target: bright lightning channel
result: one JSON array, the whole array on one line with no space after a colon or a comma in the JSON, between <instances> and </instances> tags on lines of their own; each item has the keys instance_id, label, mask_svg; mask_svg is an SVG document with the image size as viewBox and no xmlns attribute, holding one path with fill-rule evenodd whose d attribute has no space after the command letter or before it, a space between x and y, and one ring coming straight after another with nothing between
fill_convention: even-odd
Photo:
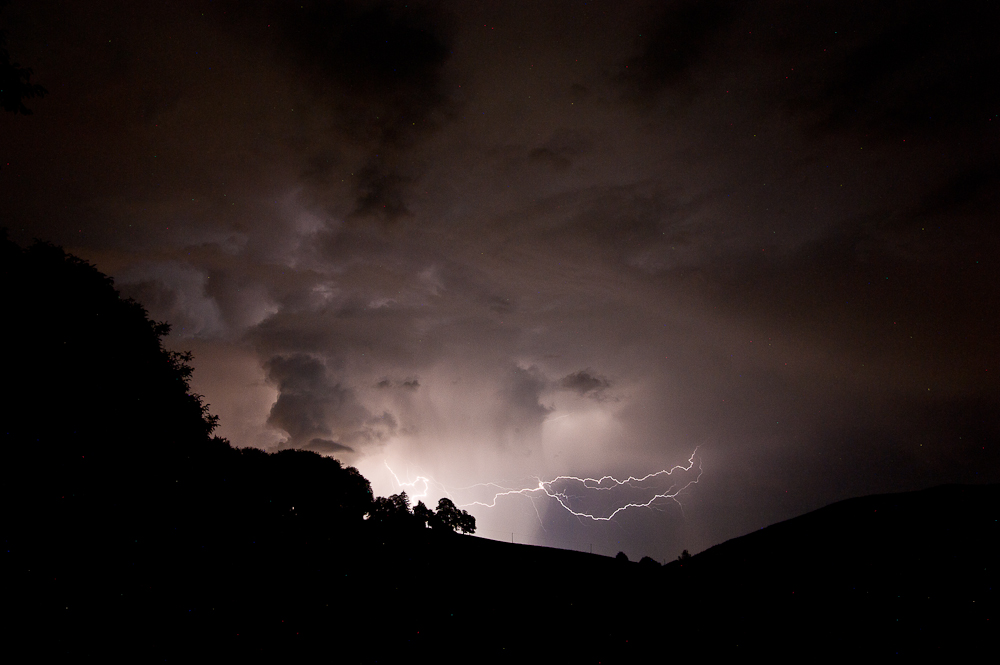
<instances>
[{"instance_id":1,"label":"bright lightning channel","mask_svg":"<svg viewBox=\"0 0 1000 665\"><path fill-rule=\"evenodd\" d=\"M397 486L401 488L409 487L413 492L409 497L412 503L416 501L422 500L427 498L431 484L440 485L425 476L417 476L415 480L411 482L407 482L401 481L399 477L388 464L388 462L384 461L385 466L393 477ZM422 490L417 494L417 485L422 484Z\"/></svg>"},{"instance_id":2,"label":"bright lightning channel","mask_svg":"<svg viewBox=\"0 0 1000 665\"><path fill-rule=\"evenodd\" d=\"M541 493L556 500L563 509L577 517L590 519L594 521L610 521L619 513L632 508L651 508L655 502L665 499L673 500L680 505L677 497L690 486L698 483L702 474L701 460L697 456L697 447L688 459L687 465L679 465L648 474L640 478L632 476L621 481L609 475L598 478L581 478L573 476L559 476L545 481L538 479L537 487L520 489L500 488L506 491L497 492L489 502L474 501L459 507L464 507L476 505L491 508L495 507L500 497ZM656 493L646 502L629 502L619 506L607 515L598 515L573 509L567 503L569 498L564 491L554 491L551 486L559 481L578 482L583 485L584 489L597 491L614 489L626 485L634 487L633 483L640 483L661 476L670 476L676 471L691 471L697 463L698 476L679 487L676 483L663 492ZM610 486L603 486L606 481L610 481ZM501 487L492 483L488 485Z\"/></svg>"},{"instance_id":3,"label":"bright lightning channel","mask_svg":"<svg viewBox=\"0 0 1000 665\"><path fill-rule=\"evenodd\" d=\"M641 477L630 476L622 481L608 474L599 478L568 476L558 476L548 480L537 479L537 486L521 488L505 487L496 483L483 483L464 488L458 488L453 491L467 490L479 487L492 487L498 490L489 501L474 501L458 505L462 508L476 506L494 508L500 498L521 494L530 498L534 495L541 494L553 499L567 512L579 518L585 518L595 521L610 521L621 512L635 508L653 508L655 503L662 500L671 500L681 505L677 497L689 487L699 482L703 471L696 447L685 464L680 464L668 469L653 472ZM645 489L638 484L664 477L668 477L679 471L691 472L697 466L697 476L682 485L675 483L664 491L656 492L647 500L642 502L630 501L617 506L610 513L603 515L573 509L569 504L570 499L565 490L557 491L552 486L557 483L577 482L586 490L607 491L626 486L637 489ZM446 487L426 477L418 476L413 482L403 482L386 462L386 466L399 487L410 487L415 491L418 485L422 486L421 493L412 495L414 500L426 498L432 484L440 487L450 497L451 493Z\"/></svg>"}]
</instances>

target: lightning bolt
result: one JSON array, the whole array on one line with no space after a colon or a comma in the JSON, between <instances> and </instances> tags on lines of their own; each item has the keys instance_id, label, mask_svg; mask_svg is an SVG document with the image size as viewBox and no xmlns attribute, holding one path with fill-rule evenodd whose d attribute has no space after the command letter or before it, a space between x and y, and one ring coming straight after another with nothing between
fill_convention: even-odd
<instances>
[{"instance_id":1,"label":"lightning bolt","mask_svg":"<svg viewBox=\"0 0 1000 665\"><path fill-rule=\"evenodd\" d=\"M574 476L558 476L548 480L537 479L537 486L525 488L508 488L492 483L482 484L478 487L495 487L501 490L495 493L492 499L486 502L478 501L462 504L458 507L480 506L490 508L496 507L498 500L502 497L517 495L533 496L540 493L553 499L567 512L579 518L584 518L596 521L610 521L621 512L634 508L654 508L657 501L668 499L680 504L677 497L690 486L698 483L702 474L702 464L695 448L686 463L651 473L641 477L630 476L622 481L608 475L597 478L582 478ZM639 489L647 489L636 485L663 476L670 476L677 471L692 471L697 465L697 476L683 484L675 483L664 491L655 492L648 500L639 502L630 501L618 506L608 514L602 515L574 509L569 505L571 499L566 490L558 491L552 487L557 483L579 483L584 490L605 491L627 486Z\"/></svg>"},{"instance_id":2,"label":"lightning bolt","mask_svg":"<svg viewBox=\"0 0 1000 665\"><path fill-rule=\"evenodd\" d=\"M670 499L681 506L678 496L692 485L697 484L703 472L701 460L696 447L685 464L678 464L671 468L652 472L640 477L632 476L620 480L608 474L598 478L561 475L545 480L535 477L537 484L532 487L508 487L495 483L483 483L461 488L449 488L427 477L417 476L414 481L403 482L386 461L385 465L400 488L409 487L416 493L418 484L422 489L411 497L416 500L426 498L432 485L441 489L451 499L453 492L459 492L480 488L493 488L493 497L486 501L473 501L457 505L462 508L477 506L494 509L501 498L519 495L529 498L537 515L534 496L543 496L553 499L565 510L573 516L599 522L611 521L621 512L636 508L657 509L657 502ZM575 509L570 505L575 501L584 498L586 492L607 492L626 487L636 490L648 490L654 493L646 500L636 500L612 505L613 509L601 513ZM666 490L653 490L643 484L652 484L678 472L690 472L696 469L698 474L692 479L671 484ZM571 496L567 485L577 484L584 494Z\"/></svg>"},{"instance_id":3,"label":"lightning bolt","mask_svg":"<svg viewBox=\"0 0 1000 665\"><path fill-rule=\"evenodd\" d=\"M450 499L452 497L445 487L437 482L425 476L416 476L415 480L411 482L402 481L389 465L387 461L383 460L385 466L392 476L396 485L401 488L411 488L413 491L409 496L412 502L421 500L427 498L432 485L440 487ZM417 494L417 485L422 485L422 490Z\"/></svg>"}]
</instances>

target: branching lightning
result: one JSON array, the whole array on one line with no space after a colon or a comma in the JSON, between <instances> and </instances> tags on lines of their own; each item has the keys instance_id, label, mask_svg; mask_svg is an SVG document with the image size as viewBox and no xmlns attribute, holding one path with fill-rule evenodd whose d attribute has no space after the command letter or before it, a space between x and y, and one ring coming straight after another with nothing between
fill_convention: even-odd
<instances>
[{"instance_id":1,"label":"branching lightning","mask_svg":"<svg viewBox=\"0 0 1000 665\"><path fill-rule=\"evenodd\" d=\"M400 488L410 488L415 492L411 498L415 500L426 498L432 485L440 488L449 498L453 498L453 493L464 493L470 490L488 488L493 492L492 498L484 501L476 500L458 504L462 508L477 506L494 509L501 498L519 495L529 498L534 508L534 496L545 496L554 500L566 511L577 518L584 518L599 522L611 521L621 512L635 508L657 509L657 503L666 500L671 500L679 504L678 496L692 485L697 484L702 476L702 465L696 448L685 463L637 477L633 476L620 480L608 474L598 478L560 475L548 480L535 478L537 484L530 487L508 487L495 483L483 483L461 488L448 488L424 476L417 476L413 482L403 482L387 463L385 464ZM588 492L608 492L627 489L637 492L652 492L641 499L622 500L617 502L608 494L605 498L611 501L606 511L599 511L574 508L573 504L585 499ZM665 489L653 489L666 478L672 477L675 472L691 472L697 470L693 479L673 483ZM577 494L569 494L575 485Z\"/></svg>"},{"instance_id":2,"label":"branching lightning","mask_svg":"<svg viewBox=\"0 0 1000 665\"><path fill-rule=\"evenodd\" d=\"M460 505L460 507L479 506L490 508L495 507L499 498L515 495L531 495L541 493L557 501L561 507L574 516L599 521L610 521L618 514L631 508L651 508L660 500L668 499L679 503L677 497L691 485L697 484L702 474L701 460L697 456L697 447L688 459L687 465L679 465L648 474L640 478L632 476L621 481L609 475L598 478L583 478L572 476L558 476L550 480L537 479L537 486L526 488L506 488L493 483L481 485L496 487L504 491L496 492L490 501L475 501ZM662 476L670 476L676 471L691 471L697 466L697 476L683 484L675 483L663 491L656 491L648 500L641 502L628 501L618 506L608 514L601 515L581 510L574 510L569 504L572 498L565 489L558 491L552 487L558 483L578 483L583 490L602 491L612 490L625 486L642 489L636 485Z\"/></svg>"},{"instance_id":3,"label":"branching lightning","mask_svg":"<svg viewBox=\"0 0 1000 665\"><path fill-rule=\"evenodd\" d=\"M401 481L396 473L392 469L387 462L384 462L385 466L393 477L397 486L403 488L410 487L414 492L408 497L413 501L418 501L427 498L430 487L433 481L426 477L422 476L417 476L415 480L411 482L405 482ZM419 493L415 492L418 484L422 484L423 488Z\"/></svg>"}]
</instances>

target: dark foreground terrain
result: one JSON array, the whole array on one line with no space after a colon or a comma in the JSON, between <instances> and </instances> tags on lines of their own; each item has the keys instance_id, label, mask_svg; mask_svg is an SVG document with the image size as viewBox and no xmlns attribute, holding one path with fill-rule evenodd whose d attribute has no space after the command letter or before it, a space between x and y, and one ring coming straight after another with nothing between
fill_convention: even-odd
<instances>
[{"instance_id":1,"label":"dark foreground terrain","mask_svg":"<svg viewBox=\"0 0 1000 665\"><path fill-rule=\"evenodd\" d=\"M521 661L562 657L567 662L635 662L645 659L752 654L789 660L822 660L835 655L885 659L963 658L989 652L995 644L998 487L951 487L915 493L856 498L717 546L686 561L661 567L619 562L605 557L430 532L381 535L371 532L243 531L170 529L164 524L98 534L69 516L34 515L51 533L42 552L7 539L5 601L15 629L8 639L28 646L41 660L75 660L93 656L120 661L188 662L219 658L280 662Z\"/></svg>"},{"instance_id":2,"label":"dark foreground terrain","mask_svg":"<svg viewBox=\"0 0 1000 665\"><path fill-rule=\"evenodd\" d=\"M4 328L8 385L15 389L4 410L3 635L6 648L36 662L662 662L749 655L784 661L822 661L848 658L964 661L995 650L997 564L1000 559L1000 486L957 486L848 500L722 544L684 561L631 563L589 554L494 542L387 516L378 517L369 483L354 470L312 453L241 450L210 436L216 422L189 388L187 357L165 351L161 342L169 327L149 321L140 305L120 298L105 275L46 244L23 250L3 240L3 292L11 319L28 323Z\"/></svg>"}]
</instances>

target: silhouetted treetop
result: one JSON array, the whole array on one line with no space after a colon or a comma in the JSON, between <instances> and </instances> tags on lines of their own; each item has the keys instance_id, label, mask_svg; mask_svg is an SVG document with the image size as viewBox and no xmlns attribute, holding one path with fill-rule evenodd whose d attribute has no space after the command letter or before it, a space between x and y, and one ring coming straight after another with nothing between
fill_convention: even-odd
<instances>
[{"instance_id":1,"label":"silhouetted treetop","mask_svg":"<svg viewBox=\"0 0 1000 665\"><path fill-rule=\"evenodd\" d=\"M651 557L647 556L643 556L638 563L645 568L660 568L660 563Z\"/></svg>"},{"instance_id":2,"label":"silhouetted treetop","mask_svg":"<svg viewBox=\"0 0 1000 665\"><path fill-rule=\"evenodd\" d=\"M396 529L402 529L415 527L419 524L417 519L410 510L408 494L404 491L387 497L378 497L373 500L368 513L368 519L370 523Z\"/></svg>"},{"instance_id":3,"label":"silhouetted treetop","mask_svg":"<svg viewBox=\"0 0 1000 665\"><path fill-rule=\"evenodd\" d=\"M360 519L369 508L372 498L370 483L353 467L345 467L335 458L323 456L313 451L293 450L281 450L268 456L266 461L270 482L262 488L276 508L305 518L323 520Z\"/></svg>"},{"instance_id":4,"label":"silhouetted treetop","mask_svg":"<svg viewBox=\"0 0 1000 665\"><path fill-rule=\"evenodd\" d=\"M8 239L5 229L0 234L0 288L6 307L5 325L0 328L0 341L10 353L5 366L9 401L3 436L10 474L5 474L5 490L11 499L28 505L39 498L92 497L91 504L142 513L147 520L153 507L163 515L185 515L184 520L207 520L212 513L240 523L289 517L289 523L361 523L372 502L371 484L355 469L310 451L286 450L271 454L255 449L233 449L226 440L210 436L219 421L190 387L192 355L165 349L163 341L171 326L150 320L143 306L118 294L111 279L90 264L50 244L37 241L25 251Z\"/></svg>"},{"instance_id":5,"label":"silhouetted treetop","mask_svg":"<svg viewBox=\"0 0 1000 665\"><path fill-rule=\"evenodd\" d=\"M105 487L130 485L129 493L150 493L153 486L168 478L178 486L180 477L196 463L190 457L208 445L218 420L189 386L191 354L169 351L162 343L170 325L151 321L140 304L120 296L110 279L92 265L48 243L37 242L23 251L4 234L0 238L0 288L5 304L5 325L0 328L0 343L9 353L5 367L8 414L4 430L5 447L13 466L21 471L10 482L39 485L31 493L46 492L45 486L59 487L58 492L111 492ZM25 470L38 469L35 481Z\"/></svg>"},{"instance_id":6,"label":"silhouetted treetop","mask_svg":"<svg viewBox=\"0 0 1000 665\"><path fill-rule=\"evenodd\" d=\"M428 527L433 525L435 518L434 512L425 505L423 501L419 501L413 509L413 513L419 524L424 527Z\"/></svg>"},{"instance_id":7,"label":"silhouetted treetop","mask_svg":"<svg viewBox=\"0 0 1000 665\"><path fill-rule=\"evenodd\" d=\"M41 97L49 92L40 85L31 83L32 69L21 66L18 62L12 62L7 46L7 32L0 29L0 105L5 111L17 114L29 115L33 112L25 106L22 100ZM8 2L0 2L0 12L7 3Z\"/></svg>"},{"instance_id":8,"label":"silhouetted treetop","mask_svg":"<svg viewBox=\"0 0 1000 665\"><path fill-rule=\"evenodd\" d=\"M445 497L439 500L435 514L435 516L440 524L445 528L468 534L474 533L476 529L475 518L467 512L459 508L449 499Z\"/></svg>"},{"instance_id":9,"label":"silhouetted treetop","mask_svg":"<svg viewBox=\"0 0 1000 665\"><path fill-rule=\"evenodd\" d=\"M372 503L368 518L371 523L400 528L412 527L421 528L431 528L437 531L452 531L473 534L476 528L474 516L459 508L448 498L439 499L436 511L432 511L420 500L411 510L409 499L405 491L387 498L378 496Z\"/></svg>"}]
</instances>

